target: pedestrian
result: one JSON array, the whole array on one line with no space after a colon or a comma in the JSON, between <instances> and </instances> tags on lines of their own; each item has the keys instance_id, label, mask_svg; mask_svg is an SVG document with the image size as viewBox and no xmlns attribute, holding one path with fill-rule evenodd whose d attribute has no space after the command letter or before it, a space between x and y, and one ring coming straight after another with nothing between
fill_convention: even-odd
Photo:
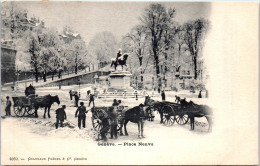
<instances>
[{"instance_id":1,"label":"pedestrian","mask_svg":"<svg viewBox=\"0 0 260 166\"><path fill-rule=\"evenodd\" d=\"M72 90L69 91L70 99L71 101L73 96L72 94Z\"/></svg>"},{"instance_id":2,"label":"pedestrian","mask_svg":"<svg viewBox=\"0 0 260 166\"><path fill-rule=\"evenodd\" d=\"M111 136L110 139L113 139L114 135L116 140L117 138L117 128L118 122L116 109L115 108L111 108L110 113L110 123L111 121L110 126L111 128L110 129L111 133L110 131Z\"/></svg>"},{"instance_id":3,"label":"pedestrian","mask_svg":"<svg viewBox=\"0 0 260 166\"><path fill-rule=\"evenodd\" d=\"M89 105L90 108L90 104L93 103L93 107L95 107L94 100L94 94L90 94Z\"/></svg>"},{"instance_id":4,"label":"pedestrian","mask_svg":"<svg viewBox=\"0 0 260 166\"><path fill-rule=\"evenodd\" d=\"M66 105L62 105L62 108L58 108L56 111L56 125L55 125L57 130L58 126L59 122L61 125L59 126L63 127L63 123L65 119L66 121L66 115L65 108L66 110Z\"/></svg>"},{"instance_id":5,"label":"pedestrian","mask_svg":"<svg viewBox=\"0 0 260 166\"><path fill-rule=\"evenodd\" d=\"M6 109L5 107L6 115L7 116L11 116L11 102L9 98L9 96L7 96L6 99L7 99L6 104Z\"/></svg>"},{"instance_id":6,"label":"pedestrian","mask_svg":"<svg viewBox=\"0 0 260 166\"><path fill-rule=\"evenodd\" d=\"M138 94L136 90L135 92L136 100L138 100Z\"/></svg>"},{"instance_id":7,"label":"pedestrian","mask_svg":"<svg viewBox=\"0 0 260 166\"><path fill-rule=\"evenodd\" d=\"M140 138L144 138L143 132L144 128L144 123L146 116L145 115L144 106L145 105L141 104L139 106L139 114L138 118L139 116L138 121L138 132L139 130L138 137Z\"/></svg>"},{"instance_id":8,"label":"pedestrian","mask_svg":"<svg viewBox=\"0 0 260 166\"><path fill-rule=\"evenodd\" d=\"M102 127L100 131L101 139L101 140L106 141L107 141L106 133L107 134L109 130L109 119L107 114L104 110L103 114L104 115L100 117L101 121L101 123Z\"/></svg>"},{"instance_id":9,"label":"pedestrian","mask_svg":"<svg viewBox=\"0 0 260 166\"><path fill-rule=\"evenodd\" d=\"M202 91L200 89L199 93L198 98L202 98L202 94L201 93Z\"/></svg>"},{"instance_id":10,"label":"pedestrian","mask_svg":"<svg viewBox=\"0 0 260 166\"><path fill-rule=\"evenodd\" d=\"M164 90L162 90L161 97L162 97L162 101L163 101L167 100L164 98L166 98Z\"/></svg>"},{"instance_id":11,"label":"pedestrian","mask_svg":"<svg viewBox=\"0 0 260 166\"><path fill-rule=\"evenodd\" d=\"M79 107L78 106L79 97L77 92L76 91L74 96L75 100L75 107Z\"/></svg>"},{"instance_id":12,"label":"pedestrian","mask_svg":"<svg viewBox=\"0 0 260 166\"><path fill-rule=\"evenodd\" d=\"M77 109L75 115L75 117L78 117L78 126L80 130L81 128L81 123L84 129L85 127L86 117L86 113L88 113L88 110L87 112L85 105L84 107L84 102L80 102L80 105Z\"/></svg>"}]
</instances>

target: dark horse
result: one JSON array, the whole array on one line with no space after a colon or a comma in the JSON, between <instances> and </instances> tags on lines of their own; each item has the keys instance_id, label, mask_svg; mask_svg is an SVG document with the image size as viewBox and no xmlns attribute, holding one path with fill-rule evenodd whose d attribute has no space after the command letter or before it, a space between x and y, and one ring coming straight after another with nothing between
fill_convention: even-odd
<instances>
[{"instance_id":1,"label":"dark horse","mask_svg":"<svg viewBox=\"0 0 260 166\"><path fill-rule=\"evenodd\" d=\"M32 100L33 105L35 109L35 117L38 117L38 113L37 112L38 108L43 107L45 108L44 116L43 117L45 118L46 111L48 108L48 115L49 119L51 117L50 114L50 110L51 106L55 101L59 106L60 102L59 98L56 94L56 96L46 95L42 97L37 97L33 99Z\"/></svg>"},{"instance_id":2,"label":"dark horse","mask_svg":"<svg viewBox=\"0 0 260 166\"><path fill-rule=\"evenodd\" d=\"M121 57L110 60L112 61L111 66L112 67L114 65L116 71L117 66L120 65L121 65L123 70L123 66L128 66L126 64L126 63L128 56L127 52L126 54L125 52Z\"/></svg>"},{"instance_id":3,"label":"dark horse","mask_svg":"<svg viewBox=\"0 0 260 166\"><path fill-rule=\"evenodd\" d=\"M187 113L190 120L191 128L191 130L194 130L194 121L195 117L205 117L207 119L209 126L208 131L211 131L212 127L212 122L213 112L211 108L209 106L205 105L199 105L192 102L193 101L187 102L182 100L181 104L184 109Z\"/></svg>"},{"instance_id":4,"label":"dark horse","mask_svg":"<svg viewBox=\"0 0 260 166\"><path fill-rule=\"evenodd\" d=\"M124 127L125 135L129 135L128 134L126 127L129 121L133 123L139 124L138 125L138 132L139 132L138 134L139 138L143 137L143 130L144 120L147 119L147 115L143 109L144 105L142 104L138 105L140 106L136 106L126 111L125 114L123 123L121 123L120 131L120 135L123 135L122 128L122 124Z\"/></svg>"},{"instance_id":5,"label":"dark horse","mask_svg":"<svg viewBox=\"0 0 260 166\"><path fill-rule=\"evenodd\" d=\"M160 115L160 123L163 123L163 111L162 109L165 104L170 103L166 101L160 102L161 101L156 101L152 99L148 96L146 96L145 99L144 105L147 106L146 111L148 115L148 116L151 115L151 111L158 111ZM151 117L147 117L149 118Z\"/></svg>"}]
</instances>

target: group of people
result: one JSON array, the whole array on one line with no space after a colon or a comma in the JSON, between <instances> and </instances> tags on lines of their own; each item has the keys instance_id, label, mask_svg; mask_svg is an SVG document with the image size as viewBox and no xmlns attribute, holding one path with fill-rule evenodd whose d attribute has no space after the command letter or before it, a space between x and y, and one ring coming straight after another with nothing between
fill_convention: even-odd
<instances>
[{"instance_id":1,"label":"group of people","mask_svg":"<svg viewBox=\"0 0 260 166\"><path fill-rule=\"evenodd\" d=\"M81 123L83 128L87 127L86 126L85 124L86 120L86 115L88 112L86 109L85 105L84 107L84 102L80 102L80 106L76 108L78 109L76 111L75 114L76 119L78 116L78 127L81 128ZM65 110L66 109L66 105L62 105L62 107L57 109L56 112L56 128L57 130L59 123L61 127L63 127L63 123L67 118Z\"/></svg>"},{"instance_id":2,"label":"group of people","mask_svg":"<svg viewBox=\"0 0 260 166\"><path fill-rule=\"evenodd\" d=\"M75 107L78 107L78 105L80 97L80 91L79 93L76 91L70 90L69 92L70 98L71 101L73 98L74 95L75 103ZM92 103L94 107L95 106L94 99L94 93L93 95L89 89L87 92L87 98L89 98L89 106L88 104L89 108Z\"/></svg>"},{"instance_id":3,"label":"group of people","mask_svg":"<svg viewBox=\"0 0 260 166\"><path fill-rule=\"evenodd\" d=\"M110 128L110 139L116 138L115 139L119 138L118 137L117 134L118 118L118 114L117 109L111 108L109 114L104 111L103 114L103 116L101 118L102 128L100 132L101 137L100 141L101 140L107 141L107 139L106 135L109 130L109 126ZM112 105L113 107L117 107L121 105L122 104L121 100L118 100L114 99Z\"/></svg>"}]
</instances>

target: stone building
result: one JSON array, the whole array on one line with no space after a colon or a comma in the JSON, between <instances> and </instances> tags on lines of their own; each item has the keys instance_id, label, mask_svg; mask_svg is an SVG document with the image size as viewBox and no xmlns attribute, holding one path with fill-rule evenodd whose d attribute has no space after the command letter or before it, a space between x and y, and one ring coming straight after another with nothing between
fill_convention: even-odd
<instances>
[{"instance_id":1,"label":"stone building","mask_svg":"<svg viewBox=\"0 0 260 166\"><path fill-rule=\"evenodd\" d=\"M16 70L15 66L16 52L17 52L14 48L14 47L7 43L3 42L1 45L1 84L8 83L8 82L12 82L16 81Z\"/></svg>"}]
</instances>

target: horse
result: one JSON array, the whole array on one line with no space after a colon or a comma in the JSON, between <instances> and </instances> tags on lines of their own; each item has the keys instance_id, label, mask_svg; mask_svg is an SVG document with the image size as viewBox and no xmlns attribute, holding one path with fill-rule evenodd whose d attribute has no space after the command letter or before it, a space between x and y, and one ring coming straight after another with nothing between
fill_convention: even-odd
<instances>
[{"instance_id":1,"label":"horse","mask_svg":"<svg viewBox=\"0 0 260 166\"><path fill-rule=\"evenodd\" d=\"M111 59L111 67L114 65L116 71L117 66L120 65L122 66L122 70L123 70L123 66L126 66L127 67L126 63L128 56L128 55L129 54L125 53L121 56L122 57L116 58Z\"/></svg>"},{"instance_id":2,"label":"horse","mask_svg":"<svg viewBox=\"0 0 260 166\"><path fill-rule=\"evenodd\" d=\"M163 104L168 102L164 102L156 101L150 98L150 96L145 96L145 100L144 105L147 106L146 111L148 115L148 118L150 118L149 115L153 115L151 113L152 110L155 110L159 112L160 116L160 123L163 123L163 112L161 108L165 105ZM152 116L151 118L153 118ZM152 120L153 122L153 119Z\"/></svg>"},{"instance_id":3,"label":"horse","mask_svg":"<svg viewBox=\"0 0 260 166\"><path fill-rule=\"evenodd\" d=\"M38 108L43 107L45 108L44 116L43 117L45 118L46 111L48 108L48 115L49 119L51 117L50 114L50 110L51 106L55 101L59 106L60 102L59 98L56 94L56 96L46 95L42 97L38 97L34 98L32 102L35 109L35 117L38 117L38 113L37 112Z\"/></svg>"},{"instance_id":4,"label":"horse","mask_svg":"<svg viewBox=\"0 0 260 166\"><path fill-rule=\"evenodd\" d=\"M195 117L204 117L206 118L209 125L208 131L211 131L212 127L212 120L213 112L211 108L209 106L205 105L200 105L196 104L191 101L189 102L180 104L184 107L184 109L188 110L187 111L188 116L189 120L190 118L191 130L194 130L194 121Z\"/></svg>"},{"instance_id":5,"label":"horse","mask_svg":"<svg viewBox=\"0 0 260 166\"><path fill-rule=\"evenodd\" d=\"M144 137L143 134L143 130L144 120L147 119L147 115L145 111L144 111L141 109L145 106L142 104L138 105L140 106L136 106L126 111L125 114L123 123L125 135L128 135L127 129L126 127L129 121L133 123L137 123L138 125L138 136L139 138ZM120 123L121 127L120 128L120 135L123 135L122 128L122 123Z\"/></svg>"}]
</instances>

